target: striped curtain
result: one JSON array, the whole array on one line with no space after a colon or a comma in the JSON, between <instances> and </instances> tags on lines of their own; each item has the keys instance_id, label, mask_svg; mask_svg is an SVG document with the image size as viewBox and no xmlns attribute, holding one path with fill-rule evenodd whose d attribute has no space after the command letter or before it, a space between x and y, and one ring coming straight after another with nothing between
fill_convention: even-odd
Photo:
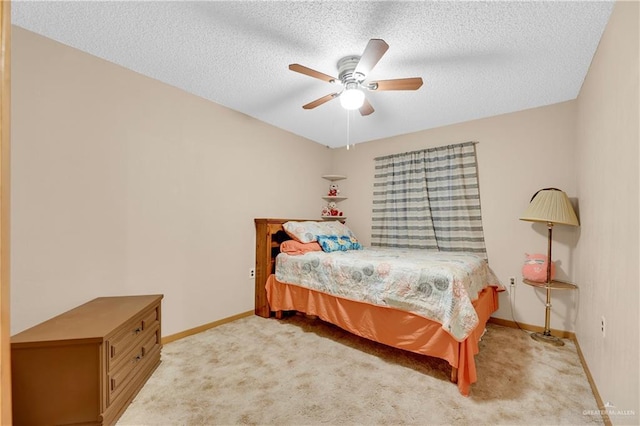
<instances>
[{"instance_id":1,"label":"striped curtain","mask_svg":"<svg viewBox=\"0 0 640 426\"><path fill-rule=\"evenodd\" d=\"M407 248L417 248L453 252L472 252L486 256L482 225L475 142L452 145L375 158L375 173L372 218L372 246Z\"/></svg>"}]
</instances>

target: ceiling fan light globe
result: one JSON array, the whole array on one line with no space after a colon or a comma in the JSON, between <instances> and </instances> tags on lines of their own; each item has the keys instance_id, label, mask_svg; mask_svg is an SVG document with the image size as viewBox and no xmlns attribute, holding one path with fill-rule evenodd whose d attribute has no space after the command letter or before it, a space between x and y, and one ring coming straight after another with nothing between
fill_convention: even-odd
<instances>
[{"instance_id":1,"label":"ceiling fan light globe","mask_svg":"<svg viewBox=\"0 0 640 426\"><path fill-rule=\"evenodd\" d=\"M349 110L359 109L364 103L365 95L361 90L357 89L345 89L340 96L340 102L343 108Z\"/></svg>"}]
</instances>

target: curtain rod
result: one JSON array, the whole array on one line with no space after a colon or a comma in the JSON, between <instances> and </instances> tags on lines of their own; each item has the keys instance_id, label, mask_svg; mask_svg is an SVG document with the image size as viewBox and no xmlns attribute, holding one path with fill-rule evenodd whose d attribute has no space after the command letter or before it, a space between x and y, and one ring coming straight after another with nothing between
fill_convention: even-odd
<instances>
[{"instance_id":1,"label":"curtain rod","mask_svg":"<svg viewBox=\"0 0 640 426\"><path fill-rule=\"evenodd\" d=\"M414 153L427 152L436 151L449 148L454 147L479 144L479 141L469 141L465 142L443 146L428 148L402 153L392 154L373 158L375 160L379 160L386 159L401 155L414 154Z\"/></svg>"}]
</instances>

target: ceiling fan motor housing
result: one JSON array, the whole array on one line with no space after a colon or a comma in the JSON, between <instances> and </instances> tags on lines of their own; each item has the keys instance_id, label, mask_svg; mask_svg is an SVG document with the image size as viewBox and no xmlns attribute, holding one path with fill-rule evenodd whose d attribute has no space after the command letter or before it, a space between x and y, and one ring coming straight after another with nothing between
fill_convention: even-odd
<instances>
[{"instance_id":1,"label":"ceiling fan motor housing","mask_svg":"<svg viewBox=\"0 0 640 426\"><path fill-rule=\"evenodd\" d=\"M339 74L338 77L341 82L348 88L349 83L354 83L358 85L364 81L366 76L361 73L353 73L358 64L360 60L360 56L353 55L342 58L338 61L337 66Z\"/></svg>"}]
</instances>

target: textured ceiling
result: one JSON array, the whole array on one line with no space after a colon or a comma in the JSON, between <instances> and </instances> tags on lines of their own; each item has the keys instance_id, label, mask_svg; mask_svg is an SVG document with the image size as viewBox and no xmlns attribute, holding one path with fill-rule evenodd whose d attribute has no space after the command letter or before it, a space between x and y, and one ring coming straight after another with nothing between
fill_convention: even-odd
<instances>
[{"instance_id":1,"label":"textured ceiling","mask_svg":"<svg viewBox=\"0 0 640 426\"><path fill-rule=\"evenodd\" d=\"M613 2L562 1L534 2L346 2L259 1L201 2L168 1L160 2L71 1L37 2L13 0L12 23L182 89L327 146L337 147L569 100L577 96L613 6ZM391 47L368 76L374 80L421 76L425 83L418 91L366 92L375 112L363 118L356 112L347 113L335 99L312 110L302 110L302 105L337 90L332 84L287 70L290 63L298 63L337 78L336 62L343 56L361 54L370 38L383 38Z\"/></svg>"}]
</instances>

